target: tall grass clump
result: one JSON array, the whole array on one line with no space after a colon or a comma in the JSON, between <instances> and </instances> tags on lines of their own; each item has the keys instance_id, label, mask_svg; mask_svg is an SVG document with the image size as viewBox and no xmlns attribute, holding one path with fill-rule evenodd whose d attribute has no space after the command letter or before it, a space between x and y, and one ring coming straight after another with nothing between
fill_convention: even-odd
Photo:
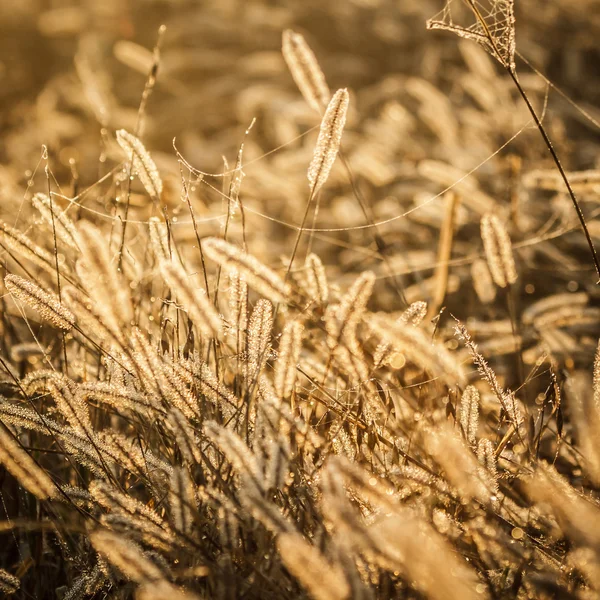
<instances>
[{"instance_id":1,"label":"tall grass clump","mask_svg":"<svg viewBox=\"0 0 600 600\"><path fill-rule=\"evenodd\" d=\"M523 12L518 38L511 0L449 2L427 26L456 33L460 40L424 32L429 4L413 0L285 5L263 1L148 4L131 0L122 6L19 9L31 41L45 46L26 64L43 82L10 79L22 101L9 115L0 171L0 239L4 289L0 311L0 592L14 598L216 599L589 599L600 595L600 307L593 266L600 175L593 158L600 151L591 99L579 104L527 60L529 52L545 71L556 73L555 45L535 44L545 26L563 32L551 11ZM574 43L566 63L586 74L585 48ZM572 26L567 6L558 1L554 10ZM600 32L590 21L590 40Z\"/></svg>"}]
</instances>

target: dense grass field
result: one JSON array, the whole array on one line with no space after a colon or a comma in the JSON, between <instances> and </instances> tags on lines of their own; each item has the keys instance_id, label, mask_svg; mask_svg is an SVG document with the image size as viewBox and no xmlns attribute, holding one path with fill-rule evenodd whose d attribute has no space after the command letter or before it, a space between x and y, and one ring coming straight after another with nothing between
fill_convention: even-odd
<instances>
[{"instance_id":1,"label":"dense grass field","mask_svg":"<svg viewBox=\"0 0 600 600\"><path fill-rule=\"evenodd\" d=\"M412 599L455 600L552 599L594 600L600 593L600 270L594 244L600 244L600 13L595 0L432 0L85 0L0 3L0 246L3 288L0 306L0 593L21 599Z\"/></svg>"}]
</instances>

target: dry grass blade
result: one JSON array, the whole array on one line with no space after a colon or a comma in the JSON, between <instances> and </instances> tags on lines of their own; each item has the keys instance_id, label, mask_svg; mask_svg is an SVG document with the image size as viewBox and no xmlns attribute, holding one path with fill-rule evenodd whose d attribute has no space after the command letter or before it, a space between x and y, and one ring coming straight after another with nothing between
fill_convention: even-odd
<instances>
[{"instance_id":1,"label":"dry grass blade","mask_svg":"<svg viewBox=\"0 0 600 600\"><path fill-rule=\"evenodd\" d=\"M43 318L64 331L70 331L75 324L75 317L72 312L60 303L58 297L43 290L35 284L16 275L7 275L4 280L7 290L15 297L27 305L39 314Z\"/></svg>"},{"instance_id":2,"label":"dry grass blade","mask_svg":"<svg viewBox=\"0 0 600 600\"><path fill-rule=\"evenodd\" d=\"M144 504L130 495L122 493L103 481L95 480L90 485L90 495L96 503L108 512L101 517L101 522L110 527L116 532L120 532L134 540L141 542L150 547L167 553L173 546L176 540L174 533L157 513L151 510Z\"/></svg>"},{"instance_id":3,"label":"dry grass blade","mask_svg":"<svg viewBox=\"0 0 600 600\"><path fill-rule=\"evenodd\" d=\"M91 62L84 51L80 51L75 57L74 61L77 74L81 82L84 93L90 107L99 123L106 129L114 105L116 102L110 91L108 83L101 73L96 72L92 67Z\"/></svg>"},{"instance_id":4,"label":"dry grass blade","mask_svg":"<svg viewBox=\"0 0 600 600\"><path fill-rule=\"evenodd\" d=\"M187 386L185 380L174 366L164 359L158 351L138 328L134 328L130 340L132 352L131 356L143 385L150 395L159 395L166 403L179 409L189 418L199 418L200 414L197 399Z\"/></svg>"},{"instance_id":5,"label":"dry grass blade","mask_svg":"<svg viewBox=\"0 0 600 600\"><path fill-rule=\"evenodd\" d=\"M78 384L77 393L85 400L93 400L112 407L118 410L128 410L145 415L165 412L157 398L150 395L141 393L133 389L113 383L97 381Z\"/></svg>"},{"instance_id":6,"label":"dry grass blade","mask_svg":"<svg viewBox=\"0 0 600 600\"><path fill-rule=\"evenodd\" d=\"M30 431L43 432L49 432L57 434L64 433L64 427L52 418L43 416L34 410L20 405L10 403L3 400L0 404L0 415L5 423L18 428L23 428Z\"/></svg>"},{"instance_id":7,"label":"dry grass blade","mask_svg":"<svg viewBox=\"0 0 600 600\"><path fill-rule=\"evenodd\" d=\"M314 110L320 114L324 111L330 99L331 95L324 76L315 56L302 35L291 30L285 30L282 37L282 53L294 80L306 101Z\"/></svg>"},{"instance_id":8,"label":"dry grass blade","mask_svg":"<svg viewBox=\"0 0 600 600\"><path fill-rule=\"evenodd\" d=\"M90 483L89 490L91 496L99 505L113 513L120 512L141 517L146 521L156 527L164 528L165 524L159 515L150 509L145 505L131 496L117 490L110 484L101 480L95 480Z\"/></svg>"},{"instance_id":9,"label":"dry grass blade","mask_svg":"<svg viewBox=\"0 0 600 600\"><path fill-rule=\"evenodd\" d=\"M231 464L244 478L245 482L249 485L249 490L256 493L260 496L264 492L263 479L259 465L255 456L247 445L243 442L239 436L214 422L205 423L205 431L209 439L215 443Z\"/></svg>"},{"instance_id":10,"label":"dry grass blade","mask_svg":"<svg viewBox=\"0 0 600 600\"><path fill-rule=\"evenodd\" d=\"M116 59L128 67L144 76L148 74L152 66L153 60L152 52L147 48L141 45L128 40L118 40L113 47L113 54Z\"/></svg>"},{"instance_id":11,"label":"dry grass blade","mask_svg":"<svg viewBox=\"0 0 600 600\"><path fill-rule=\"evenodd\" d=\"M328 105L322 120L320 129L312 160L309 166L307 177L310 185L311 196L315 196L319 190L327 180L339 150L346 119L349 102L349 95L347 89L340 89L333 96Z\"/></svg>"},{"instance_id":12,"label":"dry grass blade","mask_svg":"<svg viewBox=\"0 0 600 600\"><path fill-rule=\"evenodd\" d=\"M444 471L444 479L454 487L461 501L468 502L474 499L485 504L490 502L490 491L487 479L481 476L481 469L476 457L469 449L457 432L446 425L444 426L426 431L424 443L427 451Z\"/></svg>"},{"instance_id":13,"label":"dry grass blade","mask_svg":"<svg viewBox=\"0 0 600 600\"><path fill-rule=\"evenodd\" d=\"M412 303L403 313L399 318L397 322L406 323L410 323L415 327L419 325L426 317L427 311L428 306L426 302L422 301L417 301Z\"/></svg>"},{"instance_id":14,"label":"dry grass blade","mask_svg":"<svg viewBox=\"0 0 600 600\"><path fill-rule=\"evenodd\" d=\"M453 192L449 192L444 196L445 204L445 214L438 247L437 264L434 275L435 287L429 309L429 318L434 317L442 306L446 293L448 282L449 268L449 264L451 257L456 215L459 199L457 195Z\"/></svg>"},{"instance_id":15,"label":"dry grass blade","mask_svg":"<svg viewBox=\"0 0 600 600\"><path fill-rule=\"evenodd\" d=\"M47 389L55 403L59 411L75 431L83 435L93 436L93 430L90 418L88 407L82 396L74 392L74 385L68 378L57 373L52 373L46 384Z\"/></svg>"}]
</instances>

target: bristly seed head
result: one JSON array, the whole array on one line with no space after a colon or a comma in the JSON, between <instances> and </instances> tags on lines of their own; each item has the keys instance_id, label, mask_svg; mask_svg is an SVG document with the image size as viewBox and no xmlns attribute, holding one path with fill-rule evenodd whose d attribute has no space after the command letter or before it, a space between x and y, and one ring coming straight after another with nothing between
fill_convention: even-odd
<instances>
[{"instance_id":1,"label":"bristly seed head","mask_svg":"<svg viewBox=\"0 0 600 600\"><path fill-rule=\"evenodd\" d=\"M481 218L481 236L483 241L486 257L490 271L496 285L503 288L514 283L517 279L517 273L513 254L511 241L506 229L500 220L496 215L486 214Z\"/></svg>"},{"instance_id":2,"label":"bristly seed head","mask_svg":"<svg viewBox=\"0 0 600 600\"><path fill-rule=\"evenodd\" d=\"M317 112L321 114L329 102L331 94L322 71L313 52L302 35L291 30L285 30L282 37L282 53L294 80L308 104Z\"/></svg>"},{"instance_id":3,"label":"bristly seed head","mask_svg":"<svg viewBox=\"0 0 600 600\"><path fill-rule=\"evenodd\" d=\"M40 314L43 318L64 331L70 331L75 323L75 317L72 312L62 305L57 296L45 291L33 283L16 275L6 275L4 280L6 287L10 293Z\"/></svg>"},{"instance_id":4,"label":"bristly seed head","mask_svg":"<svg viewBox=\"0 0 600 600\"><path fill-rule=\"evenodd\" d=\"M322 119L320 130L312 160L308 170L308 179L312 195L316 194L328 178L339 149L344 128L349 104L349 95L347 89L340 89L333 96Z\"/></svg>"},{"instance_id":5,"label":"bristly seed head","mask_svg":"<svg viewBox=\"0 0 600 600\"><path fill-rule=\"evenodd\" d=\"M156 166L151 156L142 143L137 137L123 129L116 132L117 141L127 156L128 161L131 163L133 173L137 174L141 182L149 195L155 198L160 198L163 188L163 184Z\"/></svg>"}]
</instances>

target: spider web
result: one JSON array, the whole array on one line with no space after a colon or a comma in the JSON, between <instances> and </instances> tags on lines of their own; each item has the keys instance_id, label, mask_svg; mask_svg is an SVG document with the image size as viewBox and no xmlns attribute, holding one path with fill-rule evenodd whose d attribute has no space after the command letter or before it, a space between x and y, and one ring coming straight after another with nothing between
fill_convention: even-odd
<instances>
[{"instance_id":1,"label":"spider web","mask_svg":"<svg viewBox=\"0 0 600 600\"><path fill-rule=\"evenodd\" d=\"M427 28L451 31L464 38L474 40L482 46L507 69L514 70L515 37L514 0L465 0L464 4L474 22L470 25L464 26L455 22L453 16L458 10L453 7L453 0L447 0L444 8L434 17L427 22ZM478 12L485 25L478 19L477 12Z\"/></svg>"}]
</instances>

